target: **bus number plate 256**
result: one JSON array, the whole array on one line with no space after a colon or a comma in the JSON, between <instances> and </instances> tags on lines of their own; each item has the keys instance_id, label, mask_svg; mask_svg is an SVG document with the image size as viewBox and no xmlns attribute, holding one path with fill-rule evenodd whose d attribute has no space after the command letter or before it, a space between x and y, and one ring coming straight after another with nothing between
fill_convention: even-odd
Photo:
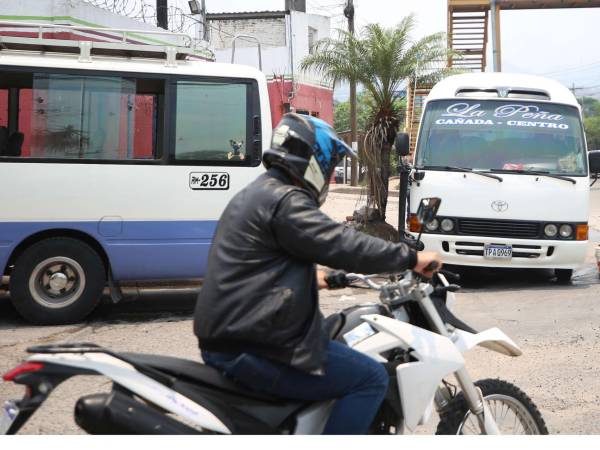
<instances>
[{"instance_id":1,"label":"bus number plate 256","mask_svg":"<svg viewBox=\"0 0 600 450\"><path fill-rule=\"evenodd\" d=\"M193 190L228 190L230 186L230 177L228 173L218 172L195 172L190 174L190 188Z\"/></svg>"}]
</instances>

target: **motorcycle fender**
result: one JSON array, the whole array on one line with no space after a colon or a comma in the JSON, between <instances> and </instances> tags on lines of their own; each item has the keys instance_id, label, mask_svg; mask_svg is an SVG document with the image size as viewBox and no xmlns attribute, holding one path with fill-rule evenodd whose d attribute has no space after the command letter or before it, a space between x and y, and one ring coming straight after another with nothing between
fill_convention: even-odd
<instances>
[{"instance_id":1,"label":"motorcycle fender","mask_svg":"<svg viewBox=\"0 0 600 450\"><path fill-rule=\"evenodd\" d=\"M366 339L353 348L378 359L374 353L384 350L381 345L384 339L378 336L382 333L390 345L387 349L399 346L411 351L411 353L418 361L399 365L396 369L399 391L406 427L412 431L424 420L435 394L436 390L443 379L463 367L465 362L461 353L450 339L440 335L412 325L379 315L369 315L361 317L380 333Z\"/></svg>"},{"instance_id":2,"label":"motorcycle fender","mask_svg":"<svg viewBox=\"0 0 600 450\"><path fill-rule=\"evenodd\" d=\"M497 328L492 328L479 333L475 334L462 330L455 330L453 334L453 340L455 345L463 354L477 345L499 353L514 357L522 355L522 351L507 335Z\"/></svg>"},{"instance_id":3,"label":"motorcycle fender","mask_svg":"<svg viewBox=\"0 0 600 450\"><path fill-rule=\"evenodd\" d=\"M37 354L30 357L26 361L46 362L53 364L90 370L107 377L116 383L126 388L140 397L151 402L164 409L185 418L207 430L214 431L224 434L232 434L224 423L210 411L197 403L136 370L133 366L113 356L101 353L84 353L80 354L68 353L62 354Z\"/></svg>"}]
</instances>

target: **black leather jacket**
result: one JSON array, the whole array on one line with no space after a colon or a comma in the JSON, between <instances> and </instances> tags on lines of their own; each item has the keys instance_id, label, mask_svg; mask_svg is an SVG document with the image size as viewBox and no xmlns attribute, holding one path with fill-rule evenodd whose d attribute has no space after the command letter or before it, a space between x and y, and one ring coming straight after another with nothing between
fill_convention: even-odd
<instances>
[{"instance_id":1,"label":"black leather jacket","mask_svg":"<svg viewBox=\"0 0 600 450\"><path fill-rule=\"evenodd\" d=\"M416 263L416 253L404 244L393 244L356 231L334 221L324 214L308 192L292 184L289 178L280 169L272 168L235 196L225 210L220 220L209 256L207 273L196 305L194 327L201 348L209 351L233 353L248 352L290 365L313 374L323 373L328 337L323 328L319 307L315 263L351 272L368 273L392 272L414 267Z\"/></svg>"}]
</instances>

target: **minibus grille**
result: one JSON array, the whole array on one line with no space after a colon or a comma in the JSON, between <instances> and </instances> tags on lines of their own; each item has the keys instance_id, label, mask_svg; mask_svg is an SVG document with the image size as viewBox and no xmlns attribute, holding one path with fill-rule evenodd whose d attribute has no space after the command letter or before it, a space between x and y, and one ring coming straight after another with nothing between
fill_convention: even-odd
<instances>
[{"instance_id":1,"label":"minibus grille","mask_svg":"<svg viewBox=\"0 0 600 450\"><path fill-rule=\"evenodd\" d=\"M540 223L532 222L504 220L482 219L466 219L462 218L458 220L458 234L475 236L498 237L532 239L540 237Z\"/></svg>"}]
</instances>

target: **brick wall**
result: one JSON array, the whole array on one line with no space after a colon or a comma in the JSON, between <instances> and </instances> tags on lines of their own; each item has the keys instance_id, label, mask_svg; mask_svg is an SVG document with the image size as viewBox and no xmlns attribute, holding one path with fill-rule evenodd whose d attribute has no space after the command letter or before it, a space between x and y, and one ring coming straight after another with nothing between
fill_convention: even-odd
<instances>
[{"instance_id":1,"label":"brick wall","mask_svg":"<svg viewBox=\"0 0 600 450\"><path fill-rule=\"evenodd\" d=\"M265 18L261 19L223 20L214 20L210 21L211 42L216 50L229 49L232 47L232 41L234 36L244 34L254 36L259 39L263 46L282 47L286 47L286 23L285 18ZM257 45L252 42L239 39L235 47L253 47Z\"/></svg>"}]
</instances>

